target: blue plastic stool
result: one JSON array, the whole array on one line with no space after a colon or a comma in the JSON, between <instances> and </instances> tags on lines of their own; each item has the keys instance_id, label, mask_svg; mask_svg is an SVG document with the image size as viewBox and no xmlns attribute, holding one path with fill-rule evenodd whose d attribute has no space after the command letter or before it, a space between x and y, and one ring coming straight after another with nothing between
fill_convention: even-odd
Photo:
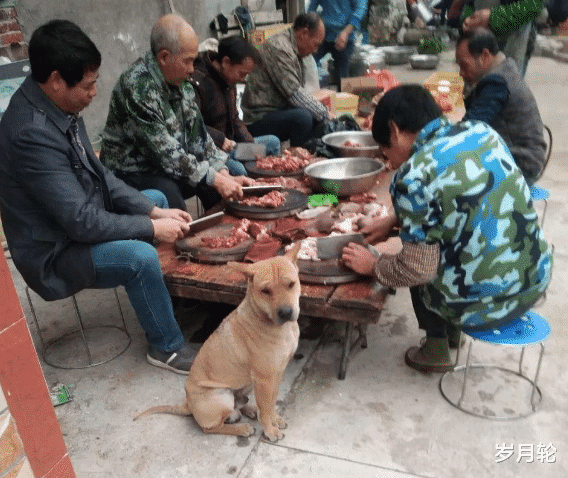
<instances>
[{"instance_id":1,"label":"blue plastic stool","mask_svg":"<svg viewBox=\"0 0 568 478\"><path fill-rule=\"evenodd\" d=\"M546 212L547 208L547 201L550 196L550 191L547 189L536 185L530 186L530 193L533 203L536 201L544 201L544 206L542 216L540 222L541 229L543 226Z\"/></svg>"},{"instance_id":2,"label":"blue plastic stool","mask_svg":"<svg viewBox=\"0 0 568 478\"><path fill-rule=\"evenodd\" d=\"M462 332L471 337L465 365L459 365L459 348L454 370L444 373L440 379L439 386L441 393L450 404L469 414L483 418L503 420L525 417L533 413L542 399L542 394L537 383L544 351L543 341L550 335L550 326L546 319L532 310L530 310L517 319L496 329ZM514 347L522 347L518 367L519 371L492 364L472 363L472 351L473 343L477 340L492 344ZM512 409L513 405L507 404L503 407L504 413L498 414L488 407L495 404L494 399L498 392L513 382L516 377L518 385L527 382L531 385L529 406L519 412ZM505 379L492 390L478 390L476 395L480 400L464 400L468 386L479 385L485 380L491 379L488 370L498 370L501 375L506 375ZM532 345L540 345L540 351L533 381L523 373L523 361L526 347ZM480 369L478 375L468 382L472 375L472 369Z\"/></svg>"}]
</instances>

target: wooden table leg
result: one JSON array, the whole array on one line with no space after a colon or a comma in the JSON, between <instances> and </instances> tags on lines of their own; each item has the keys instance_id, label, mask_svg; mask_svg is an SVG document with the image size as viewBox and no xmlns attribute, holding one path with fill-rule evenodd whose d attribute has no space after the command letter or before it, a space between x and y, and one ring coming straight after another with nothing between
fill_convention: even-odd
<instances>
[{"instance_id":1,"label":"wooden table leg","mask_svg":"<svg viewBox=\"0 0 568 478\"><path fill-rule=\"evenodd\" d=\"M343 345L342 355L340 364L340 368L338 376L339 380L344 380L346 376L347 367L353 353L359 346L365 350L368 346L367 339L367 335L366 335L368 324L359 324L355 325L351 322L346 322L346 333ZM354 327L356 327L359 334L356 340L353 341L353 335Z\"/></svg>"}]
</instances>

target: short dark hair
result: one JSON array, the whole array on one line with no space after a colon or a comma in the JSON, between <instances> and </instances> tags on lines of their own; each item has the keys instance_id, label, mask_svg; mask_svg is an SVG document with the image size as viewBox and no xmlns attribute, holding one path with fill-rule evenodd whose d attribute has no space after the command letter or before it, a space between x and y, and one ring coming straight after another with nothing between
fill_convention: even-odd
<instances>
[{"instance_id":1,"label":"short dark hair","mask_svg":"<svg viewBox=\"0 0 568 478\"><path fill-rule=\"evenodd\" d=\"M56 19L49 22L37 28L32 34L28 48L32 76L40 84L45 83L53 71L59 71L60 75L71 88L83 79L85 72L90 71L96 71L101 65L101 54L95 45L77 25L69 21Z\"/></svg>"},{"instance_id":2,"label":"short dark hair","mask_svg":"<svg viewBox=\"0 0 568 478\"><path fill-rule=\"evenodd\" d=\"M252 58L255 63L259 62L260 58L258 50L251 44L241 36L236 35L223 38L219 42L218 51L215 57L219 62L226 56L232 64L240 64L247 58Z\"/></svg>"},{"instance_id":3,"label":"short dark hair","mask_svg":"<svg viewBox=\"0 0 568 478\"><path fill-rule=\"evenodd\" d=\"M403 131L414 133L418 132L431 121L443 115L431 94L421 85L409 84L395 87L387 92L380 100L375 110L372 127L372 135L376 142L382 146L391 147L389 123L393 121Z\"/></svg>"},{"instance_id":4,"label":"short dark hair","mask_svg":"<svg viewBox=\"0 0 568 478\"><path fill-rule=\"evenodd\" d=\"M468 50L471 55L477 58L485 48L493 55L496 55L499 51L499 46L496 38L494 34L491 30L484 28L477 28L473 30L461 33L459 38L458 38L456 46L464 41L468 41Z\"/></svg>"},{"instance_id":5,"label":"short dark hair","mask_svg":"<svg viewBox=\"0 0 568 478\"><path fill-rule=\"evenodd\" d=\"M307 13L303 13L297 16L293 24L293 30L295 31L299 30L303 28L307 28L311 35L315 34L319 27L322 22L321 17L317 13L313 12L309 12Z\"/></svg>"}]
</instances>

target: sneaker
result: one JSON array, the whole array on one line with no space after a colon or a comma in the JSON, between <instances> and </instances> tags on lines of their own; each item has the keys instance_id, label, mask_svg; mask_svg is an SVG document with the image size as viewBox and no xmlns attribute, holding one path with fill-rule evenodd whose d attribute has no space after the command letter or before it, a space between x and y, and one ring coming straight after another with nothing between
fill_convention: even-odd
<instances>
[{"instance_id":1,"label":"sneaker","mask_svg":"<svg viewBox=\"0 0 568 478\"><path fill-rule=\"evenodd\" d=\"M162 352L150 346L147 355L147 361L151 364L158 367L170 370L176 373L186 375L188 374L197 352L186 343L174 352Z\"/></svg>"}]
</instances>

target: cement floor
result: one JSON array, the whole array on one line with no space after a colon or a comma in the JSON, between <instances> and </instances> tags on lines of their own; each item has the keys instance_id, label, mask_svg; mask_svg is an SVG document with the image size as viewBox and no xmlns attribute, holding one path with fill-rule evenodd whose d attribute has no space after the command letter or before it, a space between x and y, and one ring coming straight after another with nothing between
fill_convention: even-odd
<instances>
[{"instance_id":1,"label":"cement floor","mask_svg":"<svg viewBox=\"0 0 568 478\"><path fill-rule=\"evenodd\" d=\"M152 405L182 403L184 377L152 367L145 361L146 343L123 290L119 294L133 342L121 356L106 364L84 370L61 370L42 363L49 387L59 383L74 386L74 400L55 408L77 476L84 478L168 478L185 477L216 478L231 476L242 478L278 476L312 477L451 478L459 477L492 478L558 478L568 476L568 363L568 338L564 316L568 286L568 250L564 241L568 234L568 213L566 206L568 128L568 65L546 58L532 58L526 77L538 100L544 121L552 128L554 139L553 156L540 184L552 190L545 225L546 238L555 245L555 272L545 301L537 310L549 320L553 330L545 344L546 350L539 382L544 397L534 416L514 421L492 421L468 415L446 403L438 388L439 375L423 375L404 366L404 350L418 343L423 334L418 330L407 289L390 297L378 325L368 327L369 347L355 355L342 382L337 379L340 351L335 326L324 340L303 340L298 351L304 357L290 364L280 391L279 405L288 425L284 439L274 445L260 438L260 426L251 438L204 435L192 419L158 414L133 423L132 416ZM87 323L99 324L117 319L112 291L80 293L79 302ZM47 310L34 298L43 326L61 331L72 312L70 303L50 304ZM518 400L527 396L527 390L508 392L511 381L506 379L490 394L478 393L487 416L497 405L499 390L514 408ZM480 346L475 353L479 359L514 366L516 350ZM391 69L401 81L423 81L431 72L413 71L406 65ZM23 282L14 269L14 279L35 340L39 344L25 295ZM438 70L456 71L452 52L446 52ZM196 311L178 309L183 324L190 326ZM535 362L535 350L527 354L528 363ZM510 458L498 453L500 449L510 449ZM192 327L185 328L189 337Z\"/></svg>"}]
</instances>

